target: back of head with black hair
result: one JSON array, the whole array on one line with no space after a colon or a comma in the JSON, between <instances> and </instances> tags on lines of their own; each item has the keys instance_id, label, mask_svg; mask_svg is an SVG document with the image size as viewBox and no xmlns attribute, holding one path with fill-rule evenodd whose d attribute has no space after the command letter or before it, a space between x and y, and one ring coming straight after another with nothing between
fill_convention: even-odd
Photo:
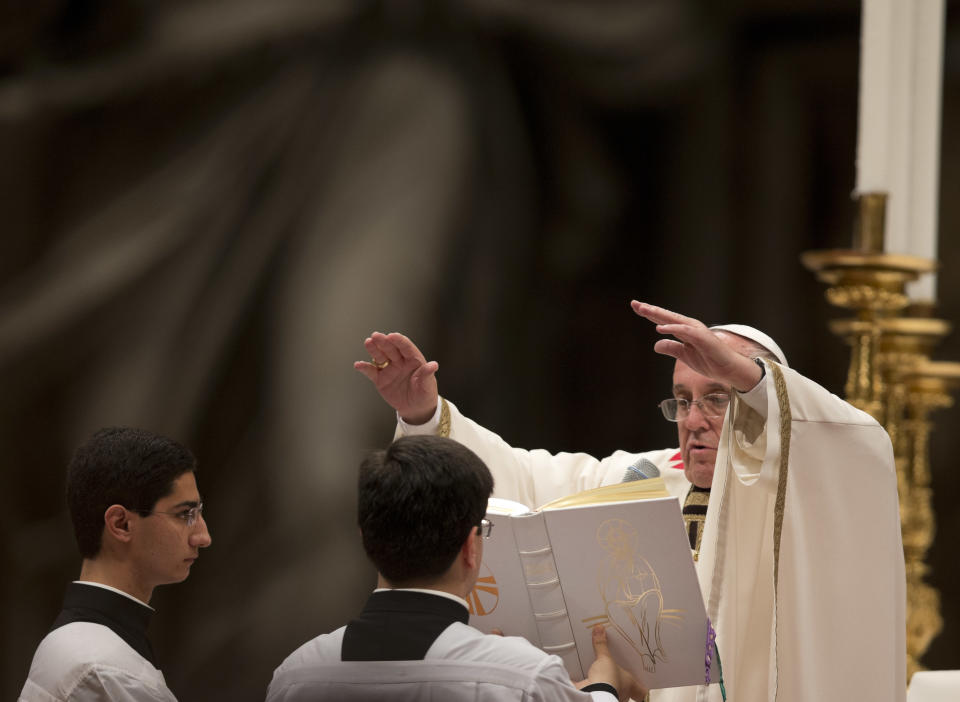
<instances>
[{"instance_id":1,"label":"back of head with black hair","mask_svg":"<svg viewBox=\"0 0 960 702\"><path fill-rule=\"evenodd\" d=\"M93 558L100 552L105 512L110 505L118 504L145 515L151 511L158 500L171 493L175 480L185 473L196 471L196 459L190 451L172 439L139 429L120 427L100 429L76 451L67 468L66 497L80 553L83 558Z\"/></svg>"},{"instance_id":2,"label":"back of head with black hair","mask_svg":"<svg viewBox=\"0 0 960 702\"><path fill-rule=\"evenodd\" d=\"M358 520L366 553L382 575L395 585L439 577L450 567L471 529L479 524L486 511L487 501L493 490L493 478L483 461L468 448L450 439L436 436L411 436L398 439L385 450L372 452L360 466L358 486Z\"/></svg>"}]
</instances>

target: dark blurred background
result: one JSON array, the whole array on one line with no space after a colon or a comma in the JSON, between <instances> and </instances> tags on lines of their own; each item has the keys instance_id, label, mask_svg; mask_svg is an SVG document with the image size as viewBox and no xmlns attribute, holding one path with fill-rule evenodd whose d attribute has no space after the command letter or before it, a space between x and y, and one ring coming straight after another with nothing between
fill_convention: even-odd
<instances>
[{"instance_id":1,"label":"dark blurred background","mask_svg":"<svg viewBox=\"0 0 960 702\"><path fill-rule=\"evenodd\" d=\"M391 440L394 414L350 363L365 356L361 341L371 330L407 332L440 367L440 392L515 445L595 452L675 446L676 436L654 405L669 392L670 362L651 353L655 333L627 307L631 297L651 301L711 322L741 321L761 327L778 339L794 367L841 395L849 353L825 324L842 313L824 302L823 287L798 261L801 251L851 245L858 86L859 0L270 0L8 0L0 4L0 389L0 450L6 482L0 494L0 697L13 698L79 564L62 496L64 467L74 447L100 425L139 425L174 436L195 449L213 542L184 584L157 590L152 636L170 686L181 700L261 700L275 666L302 641L345 623L375 584L354 527L355 470L364 453ZM932 668L957 668L960 649L960 579L956 578L958 410L939 411L932 446L937 534L930 558L947 626L923 661ZM960 1L949 0L944 68L938 317L960 321L960 129ZM937 349L937 359L960 361L960 335L954 333Z\"/></svg>"}]
</instances>

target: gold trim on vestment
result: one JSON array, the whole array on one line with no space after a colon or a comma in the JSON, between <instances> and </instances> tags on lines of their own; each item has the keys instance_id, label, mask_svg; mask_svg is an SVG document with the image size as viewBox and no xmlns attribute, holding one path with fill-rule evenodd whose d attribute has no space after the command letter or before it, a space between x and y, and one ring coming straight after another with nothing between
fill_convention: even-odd
<instances>
[{"instance_id":1,"label":"gold trim on vestment","mask_svg":"<svg viewBox=\"0 0 960 702\"><path fill-rule=\"evenodd\" d=\"M787 479L792 418L788 393L783 373L779 366L771 363L780 416L780 461L774 519L774 575L775 597L778 585L779 559L782 527L785 505L785 499Z\"/></svg>"},{"instance_id":2,"label":"gold trim on vestment","mask_svg":"<svg viewBox=\"0 0 960 702\"><path fill-rule=\"evenodd\" d=\"M695 543L692 547L694 561L698 561L702 543L703 534L706 518L706 514L700 514L682 513L686 531L689 538L689 530L691 523L696 523L696 534ZM686 496L682 507L685 508L689 505L696 505L709 506L710 491L698 491L693 489L692 484Z\"/></svg>"},{"instance_id":3,"label":"gold trim on vestment","mask_svg":"<svg viewBox=\"0 0 960 702\"><path fill-rule=\"evenodd\" d=\"M437 431L437 435L443 437L449 437L451 430L451 415L448 403L445 398L440 397L441 407L441 412Z\"/></svg>"},{"instance_id":4,"label":"gold trim on vestment","mask_svg":"<svg viewBox=\"0 0 960 702\"><path fill-rule=\"evenodd\" d=\"M791 436L792 416L788 392L782 370L779 366L773 363L768 363L768 367L772 370L780 417L780 446L777 491L774 509L774 620L775 624L774 637L774 657L777 674L775 685L774 700L778 698L779 688L778 616L777 616L779 564L780 548L788 473L790 440Z\"/></svg>"}]
</instances>

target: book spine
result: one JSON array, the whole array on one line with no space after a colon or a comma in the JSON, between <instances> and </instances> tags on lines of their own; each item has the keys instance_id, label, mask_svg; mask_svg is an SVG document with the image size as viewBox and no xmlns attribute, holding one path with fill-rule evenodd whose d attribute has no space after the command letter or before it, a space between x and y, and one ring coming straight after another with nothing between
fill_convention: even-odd
<instances>
[{"instance_id":1,"label":"book spine","mask_svg":"<svg viewBox=\"0 0 960 702\"><path fill-rule=\"evenodd\" d=\"M540 639L540 646L545 652L560 656L573 680L582 680L585 675L577 649L557 571L543 513L516 516L513 521L515 538L523 569L523 574L530 602Z\"/></svg>"}]
</instances>

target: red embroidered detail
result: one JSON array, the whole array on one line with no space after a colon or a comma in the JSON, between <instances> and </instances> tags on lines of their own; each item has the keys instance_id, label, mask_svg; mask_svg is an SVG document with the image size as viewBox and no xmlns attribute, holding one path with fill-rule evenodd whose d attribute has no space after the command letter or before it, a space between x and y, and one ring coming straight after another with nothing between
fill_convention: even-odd
<instances>
[{"instance_id":1,"label":"red embroidered detail","mask_svg":"<svg viewBox=\"0 0 960 702\"><path fill-rule=\"evenodd\" d=\"M684 466L682 460L682 455L679 450L676 454L669 459L669 463L670 462L675 464L670 466L675 469L683 470Z\"/></svg>"}]
</instances>

